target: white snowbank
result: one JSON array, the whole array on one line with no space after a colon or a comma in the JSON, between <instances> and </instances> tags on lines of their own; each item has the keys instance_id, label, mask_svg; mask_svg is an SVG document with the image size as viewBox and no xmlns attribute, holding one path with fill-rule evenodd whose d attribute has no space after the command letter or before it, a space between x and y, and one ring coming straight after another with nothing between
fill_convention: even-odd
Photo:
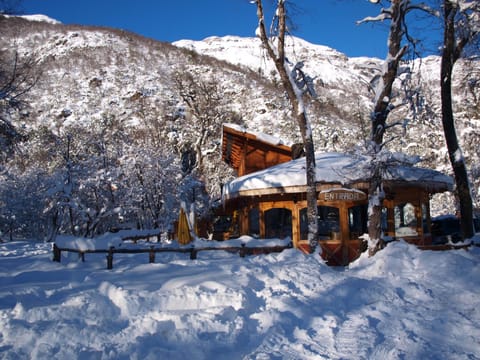
<instances>
[{"instance_id":1,"label":"white snowbank","mask_svg":"<svg viewBox=\"0 0 480 360\"><path fill-rule=\"evenodd\" d=\"M202 252L197 260L189 260L188 255L168 253L157 256L156 264L149 264L146 254L116 256L114 270L105 270L105 254L87 254L84 263L74 254L62 258L62 263L51 262L51 244L16 242L0 244L0 349L3 358L60 359L316 359L453 359L480 358L480 249L438 252L424 251L402 242L393 243L372 258L363 256L346 269L328 268L317 255L305 255L294 249L275 254L242 258L227 252Z\"/></svg>"},{"instance_id":2,"label":"white snowbank","mask_svg":"<svg viewBox=\"0 0 480 360\"><path fill-rule=\"evenodd\" d=\"M68 236L59 236L55 241L56 245L60 248L76 249L81 251L92 250L107 250L111 247L119 247L122 243L122 239L119 235L107 233L107 234L101 236L94 239L92 238L88 238Z\"/></svg>"}]
</instances>

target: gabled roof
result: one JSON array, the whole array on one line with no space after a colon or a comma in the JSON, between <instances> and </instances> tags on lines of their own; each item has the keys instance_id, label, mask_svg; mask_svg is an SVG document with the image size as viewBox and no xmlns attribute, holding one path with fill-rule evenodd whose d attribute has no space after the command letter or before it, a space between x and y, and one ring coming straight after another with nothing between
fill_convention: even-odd
<instances>
[{"instance_id":1,"label":"gabled roof","mask_svg":"<svg viewBox=\"0 0 480 360\"><path fill-rule=\"evenodd\" d=\"M240 126L233 124L224 124L222 136L222 160L231 166L236 171L238 176L242 176L248 174L276 165L292 160L292 150L290 146L286 145L279 139L269 135L261 133L250 132Z\"/></svg>"}]
</instances>

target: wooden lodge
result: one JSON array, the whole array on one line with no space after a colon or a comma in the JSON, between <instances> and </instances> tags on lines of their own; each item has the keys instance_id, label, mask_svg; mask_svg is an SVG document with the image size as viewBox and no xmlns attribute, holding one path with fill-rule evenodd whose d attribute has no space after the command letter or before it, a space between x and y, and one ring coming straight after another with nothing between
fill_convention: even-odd
<instances>
[{"instance_id":1,"label":"wooden lodge","mask_svg":"<svg viewBox=\"0 0 480 360\"><path fill-rule=\"evenodd\" d=\"M280 140L264 134L255 134L247 131L241 127L233 125L224 125L222 137L222 160L224 161L234 169L239 177L248 174L274 166L292 160L292 148L283 144Z\"/></svg>"},{"instance_id":2,"label":"wooden lodge","mask_svg":"<svg viewBox=\"0 0 480 360\"><path fill-rule=\"evenodd\" d=\"M223 187L223 211L231 220L228 230L215 234L215 238L222 239L242 235L249 235L261 238L291 238L294 247L306 252L310 251L307 239L307 213L305 169L305 158L293 159L291 148L280 141L264 134L255 134L235 125L224 125L222 141L222 159L236 169L238 177ZM316 153L316 172L318 199L319 242L324 259L331 265L345 265L357 258L366 247L360 235L367 233L368 179L370 161L364 156L336 153ZM410 166L394 164L388 166L384 175L383 230L385 235L391 239L402 238L413 244L426 245L431 244L431 231L429 201L431 194L452 190L453 182L450 177L433 170Z\"/></svg>"}]
</instances>

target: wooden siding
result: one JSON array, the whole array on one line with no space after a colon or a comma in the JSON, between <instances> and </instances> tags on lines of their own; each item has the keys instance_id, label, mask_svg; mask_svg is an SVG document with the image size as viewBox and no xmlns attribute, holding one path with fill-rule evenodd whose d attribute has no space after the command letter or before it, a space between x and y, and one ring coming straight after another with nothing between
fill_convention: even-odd
<instances>
[{"instance_id":1,"label":"wooden siding","mask_svg":"<svg viewBox=\"0 0 480 360\"><path fill-rule=\"evenodd\" d=\"M292 160L292 147L281 144L273 144L259 138L254 134L234 129L225 125L223 126L222 149L222 159L236 171L238 176L242 176L251 173L282 163Z\"/></svg>"}]
</instances>

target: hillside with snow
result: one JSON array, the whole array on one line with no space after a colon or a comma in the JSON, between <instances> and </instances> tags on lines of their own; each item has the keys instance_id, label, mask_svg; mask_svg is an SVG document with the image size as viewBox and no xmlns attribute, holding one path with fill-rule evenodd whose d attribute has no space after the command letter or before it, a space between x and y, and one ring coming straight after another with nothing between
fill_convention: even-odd
<instances>
[{"instance_id":1,"label":"hillside with snow","mask_svg":"<svg viewBox=\"0 0 480 360\"><path fill-rule=\"evenodd\" d=\"M38 78L31 90L25 94L21 111L10 114L12 123L23 132L23 140L8 163L9 175L3 175L5 185L2 190L9 212L0 216L0 221L17 233L39 233L48 238L52 232L51 226L17 227L21 217L23 224L42 219L65 232L98 233L109 229L112 225L165 228L175 218L180 201L203 203L197 207L206 211L205 197L218 198L221 184L231 179L233 174L220 160L220 123L236 123L248 129L278 137L291 144L301 141L298 128L291 118L289 105L270 63L257 38L213 37L200 41L183 40L170 45L123 31L105 28L76 26L16 17L0 17L0 45L5 61L32 59L36 65L32 70ZM303 61L305 73L314 78L317 99L306 99L317 151L361 151L369 131L369 119L373 96L370 88L382 65L382 59L350 58L335 50L290 37L287 48L291 63ZM425 160L420 165L451 173L441 125L438 78L439 58L429 57L402 64L402 74L396 84L394 103L398 106L391 114L390 122L402 123L388 133L390 149L420 156ZM478 63L461 63L456 68L454 92L457 129L468 165L476 202L479 188L480 88L475 76L479 69ZM434 215L453 211L452 202L444 197L434 203ZM17 200L25 196L21 189L30 189L22 207ZM25 204L33 211L24 213ZM188 104L189 99L195 99L196 104Z\"/></svg>"}]
</instances>

